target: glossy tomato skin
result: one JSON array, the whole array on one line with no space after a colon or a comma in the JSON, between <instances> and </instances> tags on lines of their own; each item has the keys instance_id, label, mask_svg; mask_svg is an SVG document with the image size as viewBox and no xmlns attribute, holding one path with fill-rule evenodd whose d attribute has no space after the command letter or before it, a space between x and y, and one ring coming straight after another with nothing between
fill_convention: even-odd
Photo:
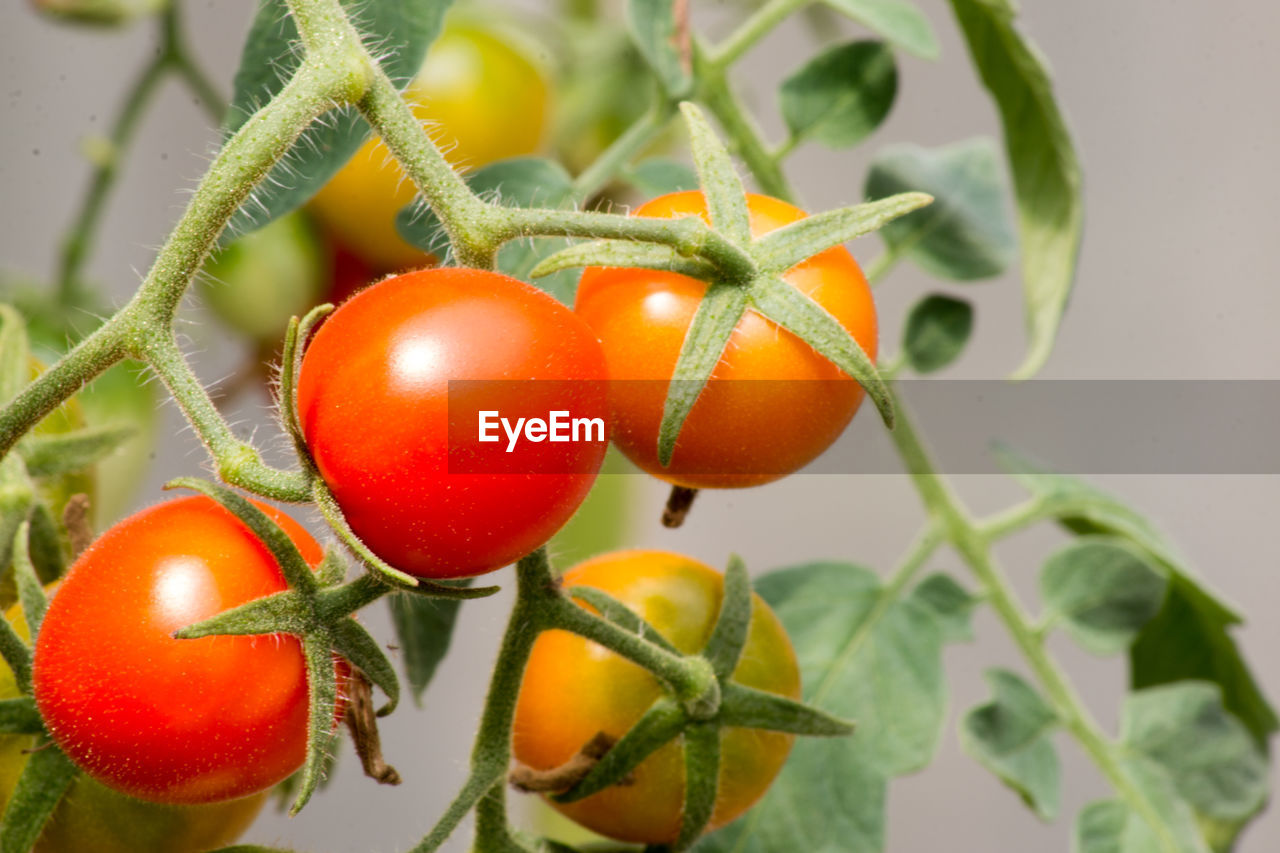
<instances>
[{"instance_id":1,"label":"glossy tomato skin","mask_svg":"<svg viewBox=\"0 0 1280 853\"><path fill-rule=\"evenodd\" d=\"M51 603L36 642L33 679L36 702L55 741L81 769L109 787L138 798L161 803L207 803L251 795L278 783L301 766L305 758L308 705L306 670L298 638L288 635L173 639L174 630L287 587L279 567L264 545L230 511L199 495L171 500L146 509L113 526L75 561ZM272 508L262 506L296 542L306 561L314 566L322 559L322 548L297 523Z\"/></svg>"},{"instance_id":2,"label":"glossy tomato skin","mask_svg":"<svg viewBox=\"0 0 1280 853\"><path fill-rule=\"evenodd\" d=\"M544 632L536 641L519 697L513 730L515 759L535 769L548 770L567 762L599 731L619 739L664 692L656 678L636 664L566 631ZM624 551L596 557L564 574L564 587L589 586L606 591L642 616L684 653L701 651L714 627L723 595L723 575L700 562L677 554L651 551ZM660 749L635 768L632 784L611 787L575 803L550 805L588 829L621 841L651 844L671 843L678 835L683 804L683 751L678 739ZM734 820L760 798L783 765L792 744L792 735L738 728L722 730L720 788L709 830ZM800 698L800 676L794 650L779 620L760 597L755 595L748 639L732 681L796 699Z\"/></svg>"},{"instance_id":3,"label":"glossy tomato skin","mask_svg":"<svg viewBox=\"0 0 1280 853\"><path fill-rule=\"evenodd\" d=\"M237 840L255 819L267 799L267 792L217 803L194 805L172 805L141 801L109 789L83 773L78 775L50 818L33 849L35 853L196 853L228 845ZM36 740L29 735L0 735L0 813L6 807ZM10 669L0 660L0 700L16 698L20 695ZM23 640L30 637L21 609L14 605L5 615ZM51 596L55 590L51 585L46 591Z\"/></svg>"},{"instance_id":4,"label":"glossy tomato skin","mask_svg":"<svg viewBox=\"0 0 1280 853\"><path fill-rule=\"evenodd\" d=\"M607 373L598 340L580 319L550 297L524 283L497 273L455 268L440 268L399 275L362 290L327 319L305 351L298 384L298 409L304 438L314 461L355 533L382 559L415 576L435 578L474 576L509 564L543 544L568 520L587 494L605 455L607 441L522 444L515 453L505 454L506 441L478 445L474 412L459 416L465 400L456 396L454 419L450 417L450 382L461 380L498 381L484 388L495 412L529 414L557 409L607 422ZM536 454L547 454L555 463L541 468L529 464ZM473 467L459 467L459 461L479 460Z\"/></svg>"},{"instance_id":5,"label":"glossy tomato skin","mask_svg":"<svg viewBox=\"0 0 1280 853\"><path fill-rule=\"evenodd\" d=\"M591 268L582 275L574 309L599 334L614 382L614 442L635 464L656 477L690 488L749 487L775 480L810 463L838 438L857 411L864 394L859 385L799 338L749 309L736 327L707 387L697 400L678 439L670 466L664 468L657 459L657 440L666 392L685 336L706 288L705 283L676 273L622 268ZM857 263L845 248L834 246L786 272L785 280L820 304L847 329L874 361L877 350L877 319L870 289ZM748 194L752 232L758 236L806 217L804 211L771 197ZM660 196L637 209L634 215L669 218L694 215L708 219L702 192L690 191Z\"/></svg>"},{"instance_id":6,"label":"glossy tomato skin","mask_svg":"<svg viewBox=\"0 0 1280 853\"><path fill-rule=\"evenodd\" d=\"M473 22L451 22L429 49L420 72L406 90L404 96L451 163L473 169L501 159L534 153L541 145L547 120L549 91L546 72L535 58L509 35ZM431 256L401 239L395 225L396 214L413 200L416 190L380 139L367 141L344 167L312 200L310 207L337 239L362 256L377 272L387 273L425 264Z\"/></svg>"}]
</instances>

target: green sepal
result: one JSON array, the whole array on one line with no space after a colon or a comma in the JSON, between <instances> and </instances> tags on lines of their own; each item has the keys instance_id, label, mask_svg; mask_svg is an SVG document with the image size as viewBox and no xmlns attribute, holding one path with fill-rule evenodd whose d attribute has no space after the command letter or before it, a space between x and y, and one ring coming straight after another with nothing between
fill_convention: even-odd
<instances>
[{"instance_id":1,"label":"green sepal","mask_svg":"<svg viewBox=\"0 0 1280 853\"><path fill-rule=\"evenodd\" d=\"M286 330L282 353L279 400L283 425L293 440L300 457L310 462L297 410L296 388L305 345L312 331L324 318L336 309L331 303L325 303L314 308L301 318L295 317L291 318Z\"/></svg>"},{"instance_id":2,"label":"green sepal","mask_svg":"<svg viewBox=\"0 0 1280 853\"><path fill-rule=\"evenodd\" d=\"M388 702L376 712L379 717L387 716L397 707L400 697L400 685L393 666L379 644L362 625L349 617L332 625L334 649L356 667L387 696Z\"/></svg>"},{"instance_id":3,"label":"green sepal","mask_svg":"<svg viewBox=\"0 0 1280 853\"><path fill-rule=\"evenodd\" d=\"M691 151L713 228L740 245L746 245L752 239L745 189L728 151L712 129L699 107L689 101L679 105L690 137Z\"/></svg>"},{"instance_id":4,"label":"green sepal","mask_svg":"<svg viewBox=\"0 0 1280 853\"><path fill-rule=\"evenodd\" d=\"M30 696L31 690L32 655L31 649L22 639L7 619L0 617L0 655L13 673L15 683L20 692Z\"/></svg>"},{"instance_id":5,"label":"green sepal","mask_svg":"<svg viewBox=\"0 0 1280 853\"><path fill-rule=\"evenodd\" d=\"M685 779L684 804L679 835L671 850L675 853L688 849L702 834L710 820L715 808L719 786L721 750L721 728L714 723L700 722L691 724L684 732Z\"/></svg>"},{"instance_id":6,"label":"green sepal","mask_svg":"<svg viewBox=\"0 0 1280 853\"><path fill-rule=\"evenodd\" d=\"M591 605L606 619L632 632L674 654L682 654L656 628L620 601L601 590L586 586L574 586L569 591L569 595L573 598Z\"/></svg>"},{"instance_id":7,"label":"green sepal","mask_svg":"<svg viewBox=\"0 0 1280 853\"><path fill-rule=\"evenodd\" d=\"M668 390L658 437L658 459L664 467L671 462L677 439L689 414L719 361L732 334L747 307L747 295L743 288L731 284L712 283L698 307L683 342Z\"/></svg>"},{"instance_id":8,"label":"green sepal","mask_svg":"<svg viewBox=\"0 0 1280 853\"><path fill-rule=\"evenodd\" d=\"M928 205L934 201L933 196L918 192L905 192L876 201L831 210L806 217L761 236L751 245L751 253L762 269L768 273L781 274L824 250L878 230L898 218Z\"/></svg>"},{"instance_id":9,"label":"green sepal","mask_svg":"<svg viewBox=\"0 0 1280 853\"><path fill-rule=\"evenodd\" d=\"M737 554L730 557L725 576L721 608L711 635L701 653L711 664L717 678L723 682L731 676L736 668L747 640L753 606L751 586L744 562Z\"/></svg>"},{"instance_id":10,"label":"green sepal","mask_svg":"<svg viewBox=\"0 0 1280 853\"><path fill-rule=\"evenodd\" d=\"M334 737L334 723L337 701L337 687L333 656L333 638L318 631L303 638L303 649L306 663L309 692L309 707L307 757L296 798L288 813L292 816L298 814L307 803L317 787Z\"/></svg>"},{"instance_id":11,"label":"green sepal","mask_svg":"<svg viewBox=\"0 0 1280 853\"><path fill-rule=\"evenodd\" d=\"M616 240L602 240L588 243L574 244L550 255L537 264L530 272L531 277L538 278L571 268L592 266L609 267L638 268L676 273L705 280L713 279L718 271L714 266L700 258L684 256L671 247L653 244Z\"/></svg>"},{"instance_id":12,"label":"green sepal","mask_svg":"<svg viewBox=\"0 0 1280 853\"><path fill-rule=\"evenodd\" d=\"M717 719L722 726L760 729L814 737L846 737L854 732L855 724L787 697L734 683L722 683L721 707Z\"/></svg>"},{"instance_id":13,"label":"green sepal","mask_svg":"<svg viewBox=\"0 0 1280 853\"><path fill-rule=\"evenodd\" d=\"M568 791L553 797L557 802L566 803L576 802L620 782L646 758L679 735L687 723L686 715L673 700L664 698L658 700L622 738L618 740L581 781Z\"/></svg>"},{"instance_id":14,"label":"green sepal","mask_svg":"<svg viewBox=\"0 0 1280 853\"><path fill-rule=\"evenodd\" d=\"M23 522L20 526L13 545L13 563L18 596L28 628L29 636L34 639L38 634L47 608L48 600L30 557L29 546L29 522Z\"/></svg>"},{"instance_id":15,"label":"green sepal","mask_svg":"<svg viewBox=\"0 0 1280 853\"><path fill-rule=\"evenodd\" d=\"M347 570L347 564L337 551L331 548L326 548L324 558L315 571L315 575L322 588L332 587L342 583L346 576Z\"/></svg>"},{"instance_id":16,"label":"green sepal","mask_svg":"<svg viewBox=\"0 0 1280 853\"><path fill-rule=\"evenodd\" d=\"M26 853L33 848L49 818L70 786L78 771L62 751L50 743L32 753L26 763L0 820L0 853Z\"/></svg>"},{"instance_id":17,"label":"green sepal","mask_svg":"<svg viewBox=\"0 0 1280 853\"><path fill-rule=\"evenodd\" d=\"M391 566L371 551L352 531L331 493L321 478L315 478L313 490L314 501L330 527L352 554L365 565L367 569L398 589L417 594L440 598L459 599L483 598L495 594L500 588L496 586L468 588L448 586L423 579L417 578Z\"/></svg>"},{"instance_id":18,"label":"green sepal","mask_svg":"<svg viewBox=\"0 0 1280 853\"><path fill-rule=\"evenodd\" d=\"M189 640L212 636L240 636L282 633L301 635L315 628L313 607L305 594L295 590L286 590L253 600L177 630L172 634L175 639Z\"/></svg>"},{"instance_id":19,"label":"green sepal","mask_svg":"<svg viewBox=\"0 0 1280 853\"><path fill-rule=\"evenodd\" d=\"M137 427L126 424L111 424L102 426L82 428L68 433L54 435L28 436L17 447L26 465L29 475L36 478L51 477L83 470L108 456L138 433Z\"/></svg>"},{"instance_id":20,"label":"green sepal","mask_svg":"<svg viewBox=\"0 0 1280 853\"><path fill-rule=\"evenodd\" d=\"M29 557L35 574L42 584L51 583L62 576L66 569L66 557L63 534L50 506L41 500L31 506L29 514L30 529L27 540Z\"/></svg>"},{"instance_id":21,"label":"green sepal","mask_svg":"<svg viewBox=\"0 0 1280 853\"><path fill-rule=\"evenodd\" d=\"M855 339L829 312L793 286L778 278L762 276L753 283L750 289L752 306L761 314L799 337L861 385L876 406L886 426L892 430L894 424L894 410L891 396L875 365Z\"/></svg>"},{"instance_id":22,"label":"green sepal","mask_svg":"<svg viewBox=\"0 0 1280 853\"><path fill-rule=\"evenodd\" d=\"M17 453L12 453L0 459L0 569L6 567L11 559L11 548L19 527L29 516L32 505L36 498L35 486L27 475L24 464Z\"/></svg>"},{"instance_id":23,"label":"green sepal","mask_svg":"<svg viewBox=\"0 0 1280 853\"><path fill-rule=\"evenodd\" d=\"M0 700L0 733L9 734L40 734L44 732L43 720L31 697L19 697Z\"/></svg>"},{"instance_id":24,"label":"green sepal","mask_svg":"<svg viewBox=\"0 0 1280 853\"><path fill-rule=\"evenodd\" d=\"M172 480L165 484L165 489L182 488L191 489L213 500L232 513L249 528L268 549L277 562L289 586L304 593L313 592L318 588L318 582L294 541L280 526L253 503L227 487L203 479L185 477Z\"/></svg>"}]
</instances>

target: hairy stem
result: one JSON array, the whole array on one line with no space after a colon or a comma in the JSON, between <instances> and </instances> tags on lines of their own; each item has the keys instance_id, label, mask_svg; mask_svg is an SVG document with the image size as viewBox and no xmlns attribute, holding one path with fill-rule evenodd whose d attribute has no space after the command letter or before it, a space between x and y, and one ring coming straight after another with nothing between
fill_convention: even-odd
<instances>
[{"instance_id":1,"label":"hairy stem","mask_svg":"<svg viewBox=\"0 0 1280 853\"><path fill-rule=\"evenodd\" d=\"M699 62L699 98L717 119L726 133L730 150L741 157L764 193L794 203L796 195L788 179L770 149L754 119L734 93L722 69Z\"/></svg>"}]
</instances>

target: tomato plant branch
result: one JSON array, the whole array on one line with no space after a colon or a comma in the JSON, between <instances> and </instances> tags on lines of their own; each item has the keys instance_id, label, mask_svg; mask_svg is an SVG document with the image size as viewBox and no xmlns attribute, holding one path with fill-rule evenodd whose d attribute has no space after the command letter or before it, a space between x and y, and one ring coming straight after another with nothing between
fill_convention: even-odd
<instances>
[{"instance_id":1,"label":"tomato plant branch","mask_svg":"<svg viewBox=\"0 0 1280 853\"><path fill-rule=\"evenodd\" d=\"M719 70L727 69L777 27L787 17L813 1L811 0L770 0L755 11L729 36L709 54L707 61L710 66Z\"/></svg>"},{"instance_id":2,"label":"tomato plant branch","mask_svg":"<svg viewBox=\"0 0 1280 853\"><path fill-rule=\"evenodd\" d=\"M676 112L676 103L659 93L649 109L577 176L572 185L572 198L581 203L600 191L614 176L664 130Z\"/></svg>"},{"instance_id":3,"label":"tomato plant branch","mask_svg":"<svg viewBox=\"0 0 1280 853\"><path fill-rule=\"evenodd\" d=\"M700 50L694 52L698 70L698 100L708 108L723 128L728 138L730 150L741 157L764 193L794 203L797 197L788 179L771 151L754 119L733 92L723 69L704 64Z\"/></svg>"},{"instance_id":4,"label":"tomato plant branch","mask_svg":"<svg viewBox=\"0 0 1280 853\"><path fill-rule=\"evenodd\" d=\"M215 125L220 125L226 112L226 101L196 60L185 35L181 17L181 2L172 2L166 8L161 19L164 42L171 68L186 85L200 102Z\"/></svg>"},{"instance_id":5,"label":"tomato plant branch","mask_svg":"<svg viewBox=\"0 0 1280 853\"><path fill-rule=\"evenodd\" d=\"M1083 702L1065 673L1049 654L1031 616L1027 613L990 553L990 542L971 518L959 498L939 474L916 431L909 412L898 399L895 403L899 418L891 436L922 498L930 517L943 526L947 540L971 569L983 587L985 594L1044 688L1060 719L1131 808L1142 816L1159 838L1163 849L1175 852L1178 848L1159 812L1146 794L1136 786L1124 768L1121 747L1109 740Z\"/></svg>"}]
</instances>

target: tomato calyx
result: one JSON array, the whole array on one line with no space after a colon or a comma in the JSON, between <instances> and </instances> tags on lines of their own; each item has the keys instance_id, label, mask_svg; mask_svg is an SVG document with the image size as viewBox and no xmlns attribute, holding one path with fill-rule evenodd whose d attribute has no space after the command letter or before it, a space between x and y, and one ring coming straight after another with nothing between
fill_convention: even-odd
<instances>
[{"instance_id":1,"label":"tomato calyx","mask_svg":"<svg viewBox=\"0 0 1280 853\"><path fill-rule=\"evenodd\" d=\"M560 803L576 802L625 781L648 756L678 737L684 738L685 774L685 800L679 837L671 850L686 850L703 832L712 815L718 794L721 730L727 727L760 729L812 736L845 736L852 732L852 724L786 697L737 684L731 680L747 641L753 606L751 584L743 561L734 555L726 571L720 611L705 646L696 654L682 656L671 642L641 616L602 590L576 585L547 616L549 626L563 628L594 641L651 670L667 690L616 743L604 744L593 737L570 764L540 772L519 765L508 779L520 790L555 791L553 798ZM570 597L598 611L598 617L570 601Z\"/></svg>"}]
</instances>

